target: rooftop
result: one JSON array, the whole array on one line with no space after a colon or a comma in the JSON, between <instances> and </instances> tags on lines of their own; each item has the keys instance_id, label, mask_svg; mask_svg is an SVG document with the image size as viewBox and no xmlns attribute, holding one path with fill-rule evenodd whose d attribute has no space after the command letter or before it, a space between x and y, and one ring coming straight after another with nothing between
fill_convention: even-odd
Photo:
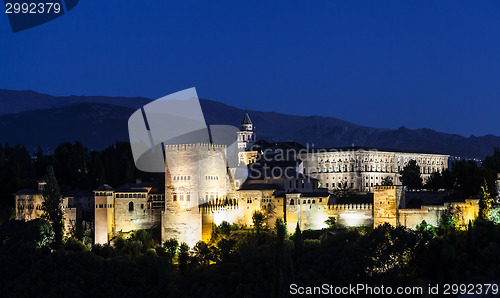
<instances>
[{"instance_id":1,"label":"rooftop","mask_svg":"<svg viewBox=\"0 0 500 298\"><path fill-rule=\"evenodd\" d=\"M252 122L247 112L246 112L242 122L241 124L243 125L248 124L252 124Z\"/></svg>"}]
</instances>

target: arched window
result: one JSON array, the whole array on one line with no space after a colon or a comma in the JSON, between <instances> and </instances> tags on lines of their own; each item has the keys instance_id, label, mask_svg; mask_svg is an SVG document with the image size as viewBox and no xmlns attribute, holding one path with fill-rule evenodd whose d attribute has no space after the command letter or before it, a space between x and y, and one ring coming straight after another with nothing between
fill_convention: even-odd
<instances>
[{"instance_id":1,"label":"arched window","mask_svg":"<svg viewBox=\"0 0 500 298\"><path fill-rule=\"evenodd\" d=\"M129 211L134 211L134 206L133 202L129 202Z\"/></svg>"},{"instance_id":2,"label":"arched window","mask_svg":"<svg viewBox=\"0 0 500 298\"><path fill-rule=\"evenodd\" d=\"M290 201L290 205L294 205L294 200L292 198Z\"/></svg>"}]
</instances>

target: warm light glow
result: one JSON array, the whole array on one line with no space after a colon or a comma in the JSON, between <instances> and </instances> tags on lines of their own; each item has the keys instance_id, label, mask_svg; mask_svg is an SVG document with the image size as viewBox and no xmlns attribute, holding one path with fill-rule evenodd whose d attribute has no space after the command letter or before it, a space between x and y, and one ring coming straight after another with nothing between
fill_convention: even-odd
<instances>
[{"instance_id":1,"label":"warm light glow","mask_svg":"<svg viewBox=\"0 0 500 298\"><path fill-rule=\"evenodd\" d=\"M365 220L366 220L366 216L364 215L359 214L357 213L347 212L339 215L339 223L349 227L362 226Z\"/></svg>"},{"instance_id":2,"label":"warm light glow","mask_svg":"<svg viewBox=\"0 0 500 298\"><path fill-rule=\"evenodd\" d=\"M222 212L215 212L213 215L213 221L215 225L219 225L224 221L230 222L229 221L226 214Z\"/></svg>"},{"instance_id":3,"label":"warm light glow","mask_svg":"<svg viewBox=\"0 0 500 298\"><path fill-rule=\"evenodd\" d=\"M325 212L321 213L320 213L315 216L313 222L313 228L316 229L324 229L328 228L328 226L325 222L327 219L328 221L328 214Z\"/></svg>"}]
</instances>

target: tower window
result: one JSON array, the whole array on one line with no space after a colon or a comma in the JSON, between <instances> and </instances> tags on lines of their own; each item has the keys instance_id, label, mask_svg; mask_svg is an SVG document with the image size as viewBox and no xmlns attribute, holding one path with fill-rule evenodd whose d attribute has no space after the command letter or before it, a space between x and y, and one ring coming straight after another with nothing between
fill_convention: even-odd
<instances>
[{"instance_id":1,"label":"tower window","mask_svg":"<svg viewBox=\"0 0 500 298\"><path fill-rule=\"evenodd\" d=\"M134 211L134 203L133 202L129 202L129 211Z\"/></svg>"}]
</instances>

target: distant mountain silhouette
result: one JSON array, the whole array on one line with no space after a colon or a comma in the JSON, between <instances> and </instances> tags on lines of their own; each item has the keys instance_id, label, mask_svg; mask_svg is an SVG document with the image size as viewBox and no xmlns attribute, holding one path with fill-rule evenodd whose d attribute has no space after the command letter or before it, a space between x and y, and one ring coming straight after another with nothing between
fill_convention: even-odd
<instances>
[{"instance_id":1,"label":"distant mountain silhouette","mask_svg":"<svg viewBox=\"0 0 500 298\"><path fill-rule=\"evenodd\" d=\"M41 94L31 91L12 91L0 89L0 143L23 144L32 152L40 144L45 151L53 150L58 144L66 141L73 142L78 140L91 149L100 150L118 141L128 141L127 121L130 115L138 108L151 101L151 99L143 98L88 96L78 96L58 97ZM270 112L248 111L256 128L258 139L264 139L271 142L278 141L296 141L303 144L312 144L316 147L345 147L350 145L401 149L424 150L445 153L455 156L481 158L492 153L494 147L500 147L500 137L489 135L478 137L472 136L468 138L460 135L443 133L428 129L417 129L413 130L403 127L396 129L388 129L365 127L331 117L309 116L296 116ZM239 126L244 114L244 110L210 100L200 100L207 124L225 124Z\"/></svg>"},{"instance_id":2,"label":"distant mountain silhouette","mask_svg":"<svg viewBox=\"0 0 500 298\"><path fill-rule=\"evenodd\" d=\"M127 107L137 108L150 102L151 99L140 97L116 97L94 96L53 96L39 93L32 91L16 91L0 89L0 115L17 113L26 111L64 106L75 103L88 103L92 102L99 103L104 103Z\"/></svg>"}]
</instances>

